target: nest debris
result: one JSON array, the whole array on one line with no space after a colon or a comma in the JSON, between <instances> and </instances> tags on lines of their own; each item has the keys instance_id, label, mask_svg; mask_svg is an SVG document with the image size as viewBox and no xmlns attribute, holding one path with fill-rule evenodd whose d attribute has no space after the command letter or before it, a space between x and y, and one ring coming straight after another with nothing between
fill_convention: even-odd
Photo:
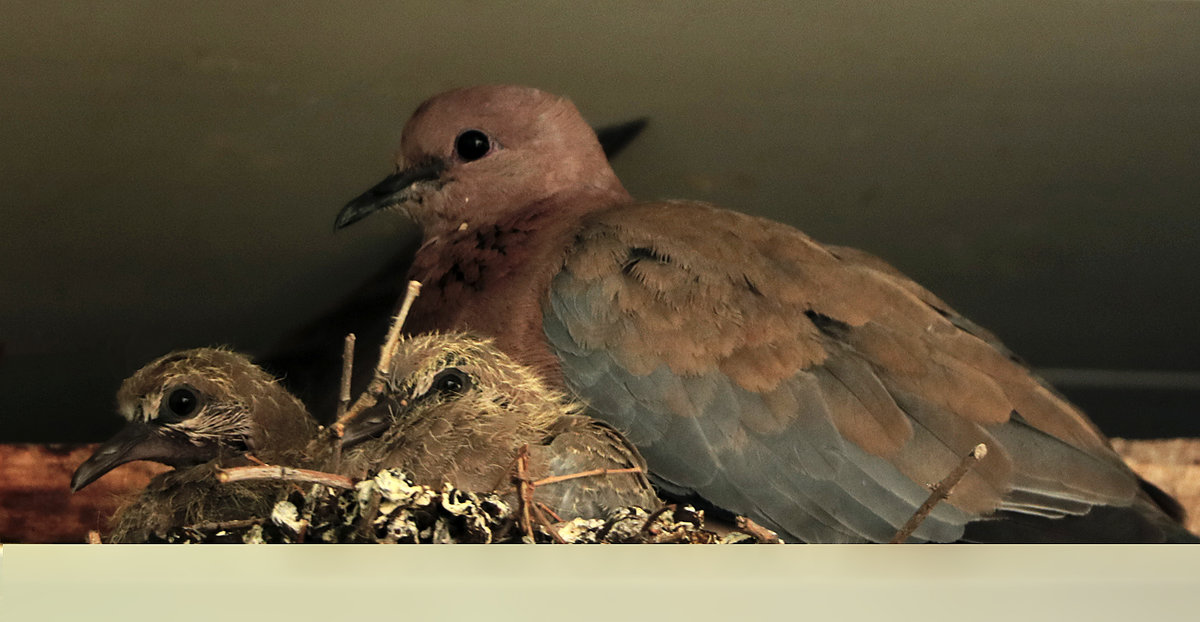
<instances>
[{"instance_id":1,"label":"nest debris","mask_svg":"<svg viewBox=\"0 0 1200 622\"><path fill-rule=\"evenodd\" d=\"M299 486L275 504L270 516L251 516L240 520L185 526L147 536L150 543L528 543L530 531L535 543L692 543L705 544L758 542L753 535L738 530L723 536L704 528L704 512L689 505L669 506L653 511L636 507L616 508L603 519L576 519L552 523L535 523L530 530L521 525L521 510L497 494L469 492L446 485L440 490L415 484L399 469L387 469L357 483L349 490L314 484L306 491Z\"/></svg>"}]
</instances>

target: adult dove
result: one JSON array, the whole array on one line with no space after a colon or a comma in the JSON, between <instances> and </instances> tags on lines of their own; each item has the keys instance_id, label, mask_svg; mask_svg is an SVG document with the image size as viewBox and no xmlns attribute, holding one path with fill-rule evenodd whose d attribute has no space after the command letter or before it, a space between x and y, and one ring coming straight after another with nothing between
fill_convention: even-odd
<instances>
[{"instance_id":1,"label":"adult dove","mask_svg":"<svg viewBox=\"0 0 1200 622\"><path fill-rule=\"evenodd\" d=\"M789 226L694 201L634 202L612 171L589 127L569 100L523 86L484 86L451 91L420 104L404 128L395 173L346 205L335 222L340 229L384 207L404 213L420 227L424 239L405 278L422 281L425 293L414 304L407 331L464 330L494 337L498 347L551 383L581 395L595 415L624 433L646 458L653 481L668 496L699 501L752 519L792 542L877 542L890 540L930 493L926 486L942 479L977 443L987 443L988 453L914 532L910 541L1037 542L1122 542L1197 541L1163 510L1178 508L1169 497L1138 479L1088 418L1027 368L994 337L889 265L862 251L820 244Z\"/></svg>"},{"instance_id":2,"label":"adult dove","mask_svg":"<svg viewBox=\"0 0 1200 622\"><path fill-rule=\"evenodd\" d=\"M382 343L389 327L395 301L404 295L408 283L395 277L408 271L418 241L410 237L405 240L393 256L328 311L290 332L256 361L266 369L280 376L286 387L306 404L312 413L331 413L335 411L342 366L337 364L342 353L342 338L348 333L356 333L359 343ZM645 117L595 128L596 138L610 161L621 153L644 129L650 121ZM356 384L365 385L373 369L375 351L370 348L357 348L353 367Z\"/></svg>"},{"instance_id":3,"label":"adult dove","mask_svg":"<svg viewBox=\"0 0 1200 622\"><path fill-rule=\"evenodd\" d=\"M527 447L528 459L527 479L534 481L553 476L567 479L539 484L533 490L533 500L546 506L561 520L606 517L611 510L630 505L653 510L661 505L645 475L646 464L635 448L611 427L588 416L583 404L548 386L532 369L517 363L493 346L493 341L459 333L417 335L401 341L393 358L385 399L347 423L342 446L349 448L342 469L360 476L385 468L398 467L411 474L414 482L437 488L447 482L461 489L478 492L514 492L513 479L518 452Z\"/></svg>"}]
</instances>

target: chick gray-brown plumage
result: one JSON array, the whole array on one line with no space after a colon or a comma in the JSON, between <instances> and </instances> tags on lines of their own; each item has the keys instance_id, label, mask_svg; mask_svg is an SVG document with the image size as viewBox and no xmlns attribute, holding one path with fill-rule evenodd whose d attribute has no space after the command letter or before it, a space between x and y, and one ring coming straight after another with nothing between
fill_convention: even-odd
<instances>
[{"instance_id":1,"label":"chick gray-brown plumage","mask_svg":"<svg viewBox=\"0 0 1200 622\"><path fill-rule=\"evenodd\" d=\"M123 383L117 395L118 411L128 422L125 428L98 448L75 472L71 488L77 491L117 466L135 460L150 460L176 467L152 479L145 491L116 512L110 542L142 542L171 528L206 522L217 522L267 516L284 485L270 482L219 483L214 476L218 469L249 464L246 452L269 464L303 466L317 462L322 444L317 441L318 426L302 405L273 378L241 354L222 349L202 348L170 353L144 366Z\"/></svg>"},{"instance_id":2,"label":"chick gray-brown plumage","mask_svg":"<svg viewBox=\"0 0 1200 622\"><path fill-rule=\"evenodd\" d=\"M532 369L517 363L496 348L492 341L458 333L419 335L402 340L394 357L386 399L348 424L345 437L346 447L356 446L347 454L346 469L368 471L397 466L412 474L414 482L438 488L447 482L458 488L478 492L512 492L515 460L522 446L529 446L529 478L534 480L595 470L637 468L637 472L597 474L536 486L534 498L562 519L603 517L614 508L632 505L652 509L660 505L645 475L645 463L635 448L611 427L586 415L585 406L544 383Z\"/></svg>"}]
</instances>

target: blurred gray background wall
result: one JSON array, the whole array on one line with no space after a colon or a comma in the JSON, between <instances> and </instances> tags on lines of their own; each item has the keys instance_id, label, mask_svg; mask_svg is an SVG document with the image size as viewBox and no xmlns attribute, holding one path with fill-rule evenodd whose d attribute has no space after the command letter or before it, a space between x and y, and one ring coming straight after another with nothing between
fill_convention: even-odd
<instances>
[{"instance_id":1,"label":"blurred gray background wall","mask_svg":"<svg viewBox=\"0 0 1200 622\"><path fill-rule=\"evenodd\" d=\"M119 426L112 399L121 378L172 348L225 343L256 354L333 304L395 251L400 217L374 219L334 235L331 221L343 203L388 173L403 121L420 100L446 88L481 83L525 83L570 96L596 125L649 114L649 129L615 164L634 196L699 198L788 222L821 240L858 246L882 256L999 336L1037 367L1085 370L1048 372L1112 434L1200 434L1200 329L1195 311L1200 300L1200 5L1192 2L923 2L896 0L854 2L520 3L437 2L6 2L0 5L0 407L0 441L96 441Z\"/></svg>"}]
</instances>

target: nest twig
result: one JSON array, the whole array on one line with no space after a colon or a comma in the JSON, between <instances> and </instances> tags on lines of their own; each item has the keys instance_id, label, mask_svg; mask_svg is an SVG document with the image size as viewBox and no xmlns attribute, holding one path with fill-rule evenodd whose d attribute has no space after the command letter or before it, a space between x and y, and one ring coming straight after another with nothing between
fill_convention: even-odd
<instances>
[{"instance_id":1,"label":"nest twig","mask_svg":"<svg viewBox=\"0 0 1200 622\"><path fill-rule=\"evenodd\" d=\"M775 532L760 525L749 518L744 516L738 516L736 519L736 525L739 530L752 536L757 542L767 544L780 544L782 541Z\"/></svg>"},{"instance_id":2,"label":"nest twig","mask_svg":"<svg viewBox=\"0 0 1200 622\"><path fill-rule=\"evenodd\" d=\"M267 466L246 466L218 470L217 477L222 483L252 480L271 480L318 484L330 487L344 489L354 489L354 482L350 478L340 475L290 467L265 465Z\"/></svg>"},{"instance_id":3,"label":"nest twig","mask_svg":"<svg viewBox=\"0 0 1200 622\"><path fill-rule=\"evenodd\" d=\"M987 455L987 444L981 443L974 447L972 451L963 457L954 470L934 486L932 486L930 495L914 514L896 534L889 543L894 544L904 543L928 516L939 502L947 499L953 489L962 479L972 467Z\"/></svg>"},{"instance_id":4,"label":"nest twig","mask_svg":"<svg viewBox=\"0 0 1200 622\"><path fill-rule=\"evenodd\" d=\"M374 377L366 389L350 407L338 418L333 427L336 437L340 439L344 433L345 424L355 418L363 411L377 404L380 397L386 389L392 361L396 352L402 327L414 301L419 294L421 285L418 281L410 281L401 308L393 319L381 351L379 360L376 366Z\"/></svg>"}]
</instances>

